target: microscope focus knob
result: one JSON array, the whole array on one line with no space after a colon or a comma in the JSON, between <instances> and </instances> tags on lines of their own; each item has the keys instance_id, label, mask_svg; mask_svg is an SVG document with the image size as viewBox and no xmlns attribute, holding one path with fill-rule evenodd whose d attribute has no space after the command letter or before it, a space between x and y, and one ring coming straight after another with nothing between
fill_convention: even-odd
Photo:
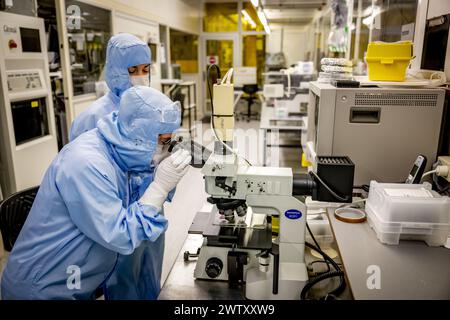
<instances>
[{"instance_id":1,"label":"microscope focus knob","mask_svg":"<svg viewBox=\"0 0 450 320\"><path fill-rule=\"evenodd\" d=\"M213 257L213 258L208 259L206 263L205 270L206 274L211 278L216 278L221 274L223 267L223 262L218 258Z\"/></svg>"}]
</instances>

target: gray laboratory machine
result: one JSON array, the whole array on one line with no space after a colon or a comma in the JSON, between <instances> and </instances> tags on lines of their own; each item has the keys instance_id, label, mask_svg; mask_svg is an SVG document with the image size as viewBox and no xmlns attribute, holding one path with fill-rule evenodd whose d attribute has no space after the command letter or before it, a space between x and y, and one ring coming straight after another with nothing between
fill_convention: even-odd
<instances>
[{"instance_id":1,"label":"gray laboratory machine","mask_svg":"<svg viewBox=\"0 0 450 320\"><path fill-rule=\"evenodd\" d=\"M375 180L381 182L397 182L404 181L412 165L419 154L426 156L428 160L427 171L436 158L440 135L445 91L442 89L412 88L386 88L372 87L350 88L337 88L330 84L311 82L308 113L308 126L306 155L308 160L314 165L317 156L324 155L338 156L343 155L349 156L355 164L355 185L369 184L370 180Z\"/></svg>"}]
</instances>

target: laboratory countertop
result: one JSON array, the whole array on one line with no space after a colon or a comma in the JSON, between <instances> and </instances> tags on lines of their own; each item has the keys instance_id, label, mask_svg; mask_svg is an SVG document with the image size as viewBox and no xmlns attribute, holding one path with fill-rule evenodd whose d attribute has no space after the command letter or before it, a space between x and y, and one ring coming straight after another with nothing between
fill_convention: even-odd
<instances>
[{"instance_id":1,"label":"laboratory countertop","mask_svg":"<svg viewBox=\"0 0 450 320\"><path fill-rule=\"evenodd\" d=\"M274 107L270 107L263 103L261 109L261 114L260 129L267 130L282 130L303 131L307 131L307 116L300 116L278 117L275 116L275 111Z\"/></svg>"},{"instance_id":2,"label":"laboratory countertop","mask_svg":"<svg viewBox=\"0 0 450 320\"><path fill-rule=\"evenodd\" d=\"M191 86L197 84L193 81L186 81L178 79L161 79L160 82L163 85L171 85L176 84L182 86Z\"/></svg>"},{"instance_id":3,"label":"laboratory countertop","mask_svg":"<svg viewBox=\"0 0 450 320\"><path fill-rule=\"evenodd\" d=\"M450 250L443 247L429 247L425 242L401 240L398 245L387 245L380 242L367 222L361 223L347 223L340 221L335 218L333 209L328 209L328 216L351 290L355 299L362 300L384 299L388 300L407 299L450 299Z\"/></svg>"},{"instance_id":4,"label":"laboratory countertop","mask_svg":"<svg viewBox=\"0 0 450 320\"><path fill-rule=\"evenodd\" d=\"M160 79L160 83L163 85L180 84L183 82L181 79Z\"/></svg>"}]
</instances>

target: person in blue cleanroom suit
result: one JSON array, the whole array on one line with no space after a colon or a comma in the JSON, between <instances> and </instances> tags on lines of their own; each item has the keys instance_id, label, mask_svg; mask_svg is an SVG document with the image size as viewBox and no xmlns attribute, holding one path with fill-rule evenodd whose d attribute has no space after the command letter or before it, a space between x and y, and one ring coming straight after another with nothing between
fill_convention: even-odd
<instances>
[{"instance_id":1,"label":"person in blue cleanroom suit","mask_svg":"<svg viewBox=\"0 0 450 320\"><path fill-rule=\"evenodd\" d=\"M147 44L135 36L127 33L121 33L110 38L107 48L106 63L105 80L110 90L107 94L97 100L76 118L72 124L69 137L70 142L81 134L96 127L96 124L99 119L113 111L118 110L121 95L127 89L134 85L139 85L150 86L150 74L151 52Z\"/></svg>"},{"instance_id":2,"label":"person in blue cleanroom suit","mask_svg":"<svg viewBox=\"0 0 450 320\"><path fill-rule=\"evenodd\" d=\"M139 85L150 86L150 72L151 52L147 44L131 34L122 33L111 37L108 43L107 51L105 79L110 90L108 94L97 100L86 110L77 117L72 124L69 137L71 142L81 134L96 127L97 121L102 117L119 108L120 99L124 91L132 86ZM155 298L137 291L129 292L122 288L126 285L129 289L128 281L134 277L138 283L139 267L145 261L150 259L149 253L162 257L164 248L164 237L160 236L155 244L147 244L153 248L140 247L130 256L120 256L116 270L110 278L111 286L108 291L110 299L124 299ZM147 173L130 174L130 190L137 194L133 196L141 195L152 179L153 165ZM168 200L170 201L173 195L173 190L169 195ZM156 263L161 265L162 261L155 259ZM155 269L160 270L161 266ZM129 266L134 263L134 267Z\"/></svg>"},{"instance_id":3,"label":"person in blue cleanroom suit","mask_svg":"<svg viewBox=\"0 0 450 320\"><path fill-rule=\"evenodd\" d=\"M130 264L131 272L135 278L120 282L116 285L126 284L134 287L122 286L124 297L155 298L159 291L160 266L152 259L160 259L159 252L148 254L146 244L156 244L167 228L167 222L162 213L162 206L168 194L177 184L187 170L191 157L187 151L180 150L165 158L158 164L153 180L144 191L134 190L130 175L147 171L159 145L163 143L180 124L180 106L158 91L148 87L138 86L128 89L122 96L120 108L98 121L96 128L81 135L62 149L45 174L33 206L9 257L1 282L1 294L3 299L93 299L98 288L103 288L106 298L110 298L107 283L117 271L119 256L131 255L138 250L144 251L142 265Z\"/></svg>"}]
</instances>

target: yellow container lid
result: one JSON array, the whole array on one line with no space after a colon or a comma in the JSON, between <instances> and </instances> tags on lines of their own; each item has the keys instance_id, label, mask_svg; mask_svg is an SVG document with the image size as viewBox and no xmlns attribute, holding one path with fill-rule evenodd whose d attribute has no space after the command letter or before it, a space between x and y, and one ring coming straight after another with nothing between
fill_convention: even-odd
<instances>
[{"instance_id":1,"label":"yellow container lid","mask_svg":"<svg viewBox=\"0 0 450 320\"><path fill-rule=\"evenodd\" d=\"M413 57L413 42L409 41L402 41L400 42L389 43L385 42L373 42L369 43L367 53L366 60L371 61L381 59L409 60Z\"/></svg>"}]
</instances>

